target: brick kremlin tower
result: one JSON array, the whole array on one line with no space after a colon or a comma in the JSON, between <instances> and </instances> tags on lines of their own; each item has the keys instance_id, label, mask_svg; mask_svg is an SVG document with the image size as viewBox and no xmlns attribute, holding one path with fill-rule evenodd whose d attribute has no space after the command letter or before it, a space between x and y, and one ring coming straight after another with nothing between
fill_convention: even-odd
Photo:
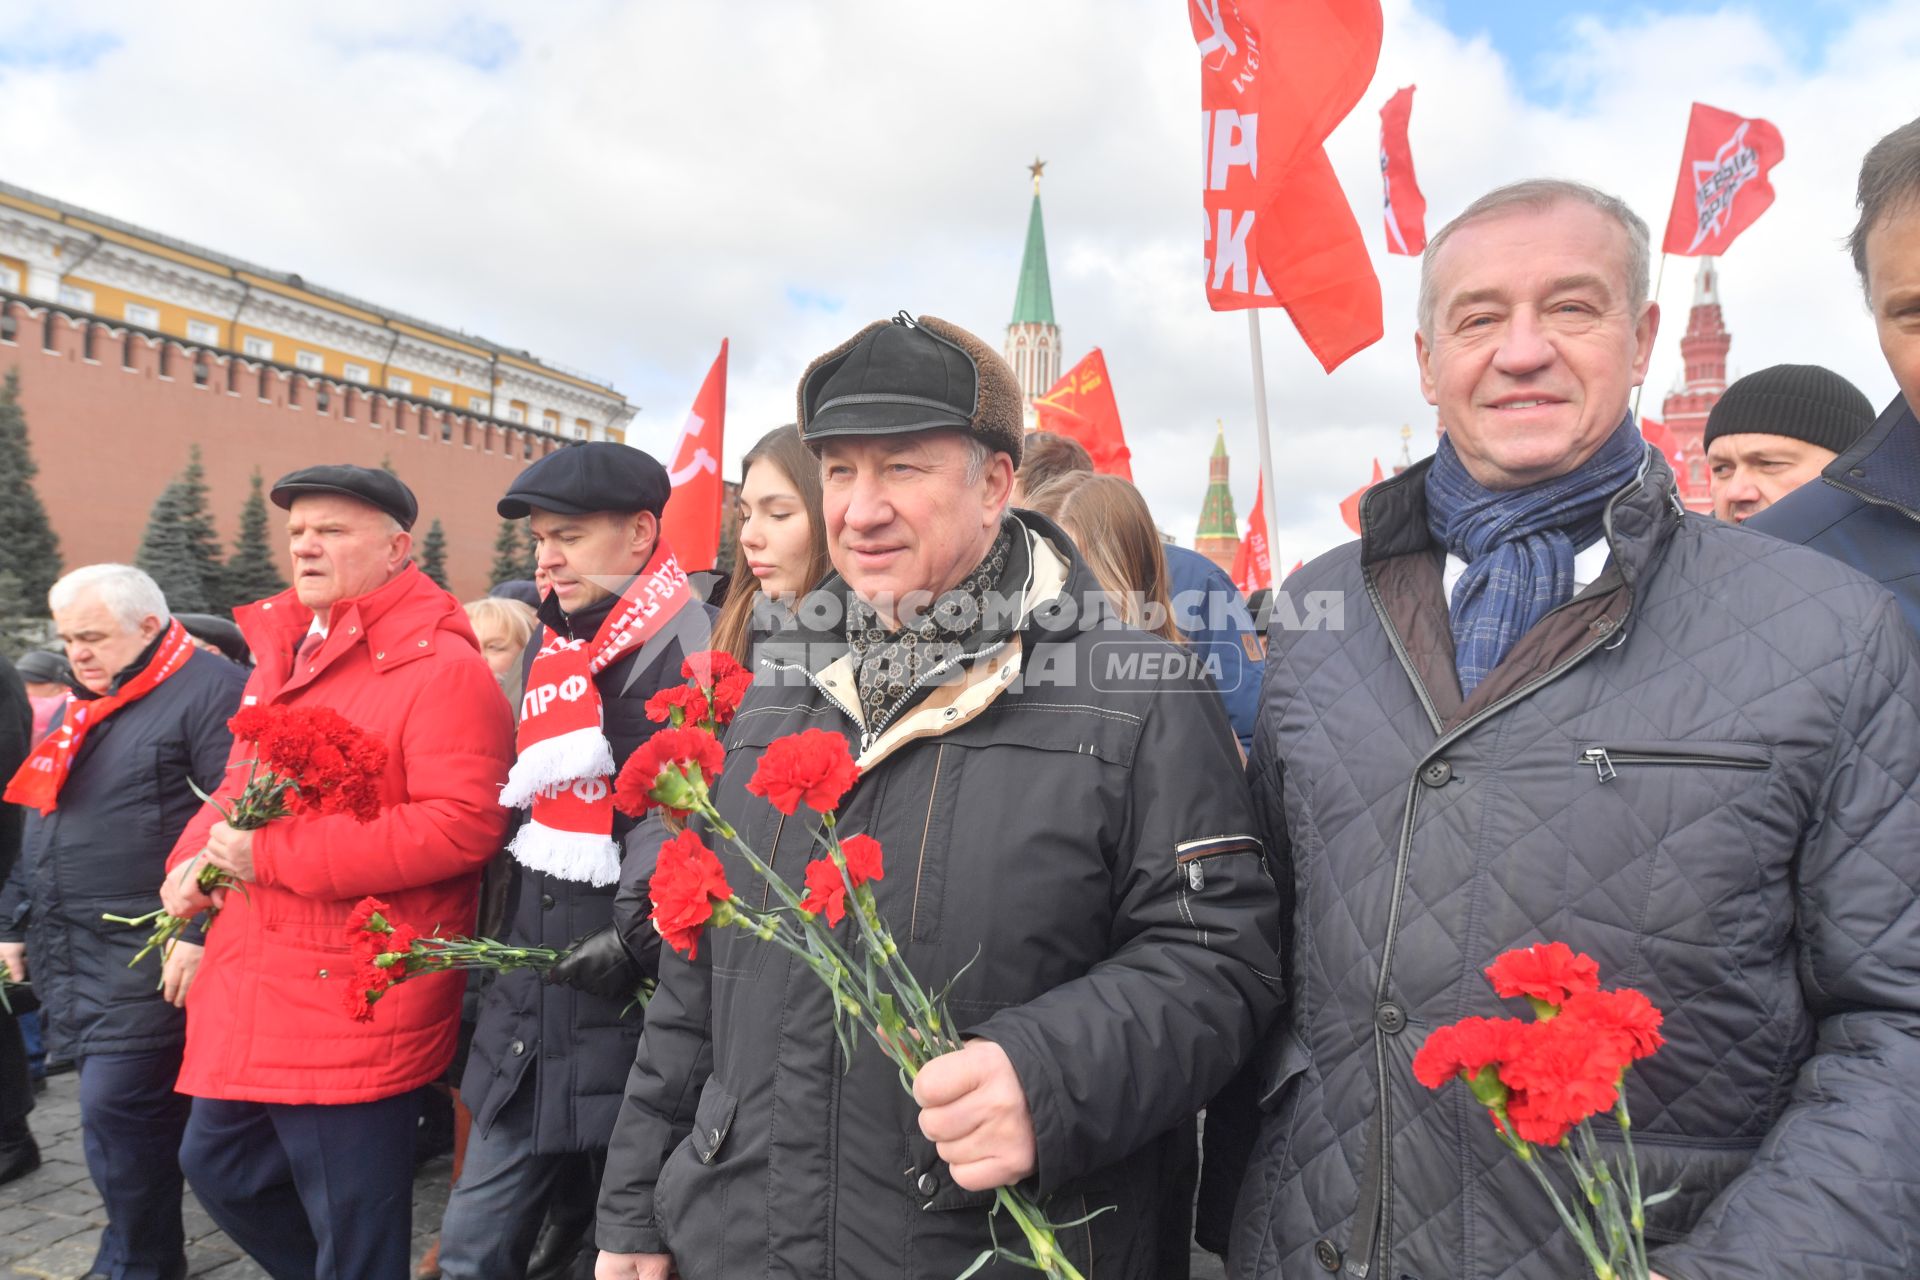
<instances>
[{"instance_id":1,"label":"brick kremlin tower","mask_svg":"<svg viewBox=\"0 0 1920 1280\"><path fill-rule=\"evenodd\" d=\"M1709 414L1727 388L1727 358L1732 338L1725 325L1718 289L1717 259L1705 256L1700 260L1687 328L1680 342L1683 364L1681 379L1663 401L1661 423L1645 423L1648 439L1664 447L1669 463L1675 471L1679 493L1688 509L1703 513L1711 510L1708 473L1704 452L1703 435ZM1658 438L1661 427L1667 433L1664 441Z\"/></svg>"},{"instance_id":2,"label":"brick kremlin tower","mask_svg":"<svg viewBox=\"0 0 1920 1280\"><path fill-rule=\"evenodd\" d=\"M1037 417L1031 403L1051 389L1061 376L1061 335L1054 316L1040 196L1040 182L1045 163L1037 158L1030 167L1034 192L1014 306L1003 351L1023 391L1027 429L1033 429Z\"/></svg>"},{"instance_id":3,"label":"brick kremlin tower","mask_svg":"<svg viewBox=\"0 0 1920 1280\"><path fill-rule=\"evenodd\" d=\"M1216 440L1209 462L1209 485L1204 499L1193 548L1228 573L1232 574L1240 542L1239 529L1229 483L1229 459L1224 439L1223 425L1217 424Z\"/></svg>"}]
</instances>

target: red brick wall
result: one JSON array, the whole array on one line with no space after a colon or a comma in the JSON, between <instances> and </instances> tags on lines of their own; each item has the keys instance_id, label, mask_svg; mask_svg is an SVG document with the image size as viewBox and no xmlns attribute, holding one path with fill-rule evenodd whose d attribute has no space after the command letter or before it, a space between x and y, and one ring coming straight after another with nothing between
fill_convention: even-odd
<instances>
[{"instance_id":1,"label":"red brick wall","mask_svg":"<svg viewBox=\"0 0 1920 1280\"><path fill-rule=\"evenodd\" d=\"M162 343L94 322L92 361L85 357L85 321L12 302L7 308L16 325L11 342L0 340L0 375L17 366L32 453L41 470L36 485L59 537L65 568L103 561L132 562L154 499L187 463L189 445L200 444L214 513L227 551L256 466L268 486L282 473L317 463L389 464L419 497L416 547L436 517L444 526L450 587L463 601L485 594L499 521L493 504L528 461L523 452L530 438L535 459L557 447L554 441L496 422L171 341L164 343L167 377L161 375ZM195 367L204 361L207 385L196 385ZM283 540L279 543L283 576L288 576ZM280 511L268 508L276 532Z\"/></svg>"}]
</instances>

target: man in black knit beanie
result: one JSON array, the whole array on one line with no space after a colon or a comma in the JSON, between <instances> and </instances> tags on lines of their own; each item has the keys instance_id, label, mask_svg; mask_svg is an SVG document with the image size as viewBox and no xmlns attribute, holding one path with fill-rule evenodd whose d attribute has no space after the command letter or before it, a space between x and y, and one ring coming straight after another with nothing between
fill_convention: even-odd
<instances>
[{"instance_id":1,"label":"man in black knit beanie","mask_svg":"<svg viewBox=\"0 0 1920 1280\"><path fill-rule=\"evenodd\" d=\"M1742 377L1729 386L1711 412L1704 434L1715 518L1740 524L1820 475L1823 469L1871 428L1875 417L1871 402L1846 378L1820 366L1782 364Z\"/></svg>"}]
</instances>

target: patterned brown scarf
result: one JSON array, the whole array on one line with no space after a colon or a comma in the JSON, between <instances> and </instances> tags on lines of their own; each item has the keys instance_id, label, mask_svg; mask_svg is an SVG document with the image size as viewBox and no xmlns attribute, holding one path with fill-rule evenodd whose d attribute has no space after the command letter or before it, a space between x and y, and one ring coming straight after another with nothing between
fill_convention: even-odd
<instances>
[{"instance_id":1,"label":"patterned brown scarf","mask_svg":"<svg viewBox=\"0 0 1920 1280\"><path fill-rule=\"evenodd\" d=\"M914 625L889 632L875 610L849 592L847 639L854 658L861 709L869 733L877 734L919 696L922 683L941 663L958 655L988 615L988 593L1000 584L1012 557L1018 526L1010 521L1003 526L985 557L959 585L941 594Z\"/></svg>"}]
</instances>

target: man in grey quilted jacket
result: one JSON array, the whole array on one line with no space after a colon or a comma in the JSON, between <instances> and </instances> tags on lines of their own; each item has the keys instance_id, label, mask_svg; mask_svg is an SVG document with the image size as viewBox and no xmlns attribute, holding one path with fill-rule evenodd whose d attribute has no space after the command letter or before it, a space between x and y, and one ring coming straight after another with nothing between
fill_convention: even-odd
<instances>
[{"instance_id":1,"label":"man in grey quilted jacket","mask_svg":"<svg viewBox=\"0 0 1920 1280\"><path fill-rule=\"evenodd\" d=\"M1606 983L1642 989L1665 1014L1666 1046L1630 1071L1626 1088L1645 1185L1679 1191L1649 1214L1653 1271L1671 1280L1810 1276L1884 1280L1920 1274L1920 649L1886 591L1851 569L1794 545L1683 512L1661 455L1642 446L1627 406L1657 333L1646 225L1618 200L1574 183L1528 182L1483 196L1429 243L1423 264L1417 349L1423 389L1447 431L1437 456L1372 489L1362 504L1362 539L1315 560L1288 587L1344 598L1341 626L1274 633L1250 771L1278 880L1293 887L1289 1013L1244 1091L1258 1117L1219 1101L1210 1114L1207 1209L1239 1195L1225 1243L1233 1277L1297 1277L1323 1272L1395 1280L1563 1280L1587 1270L1537 1187L1464 1088L1422 1088L1409 1063L1431 1030L1466 1015L1510 1015L1480 971L1503 950L1554 939L1597 957ZM1258 1126L1244 1170L1233 1165L1232 1128Z\"/></svg>"}]
</instances>

